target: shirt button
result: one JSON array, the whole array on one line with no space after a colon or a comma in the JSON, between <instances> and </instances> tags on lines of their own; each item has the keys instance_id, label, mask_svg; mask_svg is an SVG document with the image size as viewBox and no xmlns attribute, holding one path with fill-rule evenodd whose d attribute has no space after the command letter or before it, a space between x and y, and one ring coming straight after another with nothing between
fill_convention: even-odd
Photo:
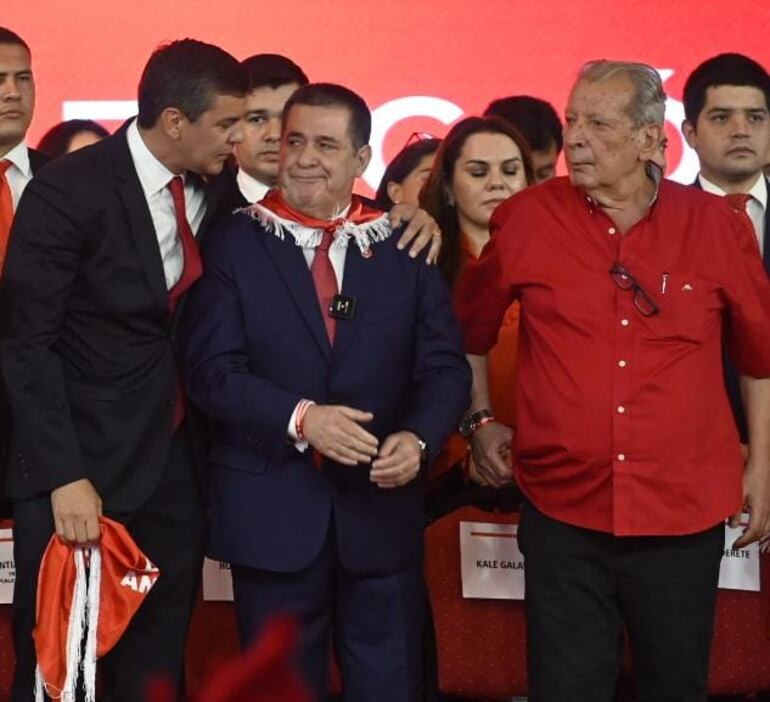
<instances>
[{"instance_id":1,"label":"shirt button","mask_svg":"<svg viewBox=\"0 0 770 702\"><path fill-rule=\"evenodd\" d=\"M623 414L625 411L625 407L623 406L618 406L617 408L617 412Z\"/></svg>"},{"instance_id":2,"label":"shirt button","mask_svg":"<svg viewBox=\"0 0 770 702\"><path fill-rule=\"evenodd\" d=\"M620 454L617 455L617 460L622 462L625 461L625 454L620 453Z\"/></svg>"},{"instance_id":3,"label":"shirt button","mask_svg":"<svg viewBox=\"0 0 770 702\"><path fill-rule=\"evenodd\" d=\"M628 326L630 322L629 321L628 319L622 319L621 321L621 325L624 326Z\"/></svg>"},{"instance_id":4,"label":"shirt button","mask_svg":"<svg viewBox=\"0 0 770 702\"><path fill-rule=\"evenodd\" d=\"M608 230L608 232L610 235L614 235L616 232L616 228L612 227L611 226Z\"/></svg>"},{"instance_id":5,"label":"shirt button","mask_svg":"<svg viewBox=\"0 0 770 702\"><path fill-rule=\"evenodd\" d=\"M628 363L624 360L620 360L619 362L618 360L618 366L622 368L625 368L627 364Z\"/></svg>"}]
</instances>

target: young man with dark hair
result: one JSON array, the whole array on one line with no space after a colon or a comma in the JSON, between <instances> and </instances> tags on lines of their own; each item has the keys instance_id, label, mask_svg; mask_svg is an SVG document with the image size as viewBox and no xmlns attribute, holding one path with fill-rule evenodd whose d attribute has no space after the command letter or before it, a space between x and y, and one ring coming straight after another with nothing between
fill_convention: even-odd
<instances>
[{"instance_id":1,"label":"young man with dark hair","mask_svg":"<svg viewBox=\"0 0 770 702\"><path fill-rule=\"evenodd\" d=\"M187 289L201 273L197 240L204 236L210 222L242 203L232 173L222 168L241 137L247 82L239 62L218 47L187 39L158 48L149 59L139 85L139 118L130 120L114 135L50 164L27 186L15 219L2 282L2 318L8 320L0 354L14 420L7 487L14 502L17 580L14 607L14 642L17 665L11 700L22 702L32 700L36 661L33 640L37 577L42 554L53 533L70 545L98 541L100 514L122 521L143 553L160 569L160 577L116 647L103 660L105 700L135 702L143 698L147 677L157 674L181 680L185 637L200 574L204 520L193 413L180 391L174 342L177 315Z\"/></svg>"},{"instance_id":2,"label":"young man with dark hair","mask_svg":"<svg viewBox=\"0 0 770 702\"><path fill-rule=\"evenodd\" d=\"M720 197L728 195L732 204L745 213L751 221L766 270L770 271L770 219L767 215L768 201L768 180L762 172L770 147L770 76L763 66L750 58L739 54L727 53L710 58L699 65L685 82L683 100L686 116L681 128L687 142L697 153L701 169L694 185ZM748 435L746 421L738 375L732 363L725 361L725 378L741 440L745 445Z\"/></svg>"},{"instance_id":3,"label":"young man with dark hair","mask_svg":"<svg viewBox=\"0 0 770 702\"><path fill-rule=\"evenodd\" d=\"M250 642L272 611L294 612L303 627L298 661L317 702L326 700L330 642L333 630L346 700L416 702L420 699L421 637L424 593L422 579L423 484L420 475L468 405L469 376L448 292L436 267L413 261L396 250L396 237L386 215L352 194L354 182L364 171L372 154L368 144L371 119L363 99L341 86L313 84L299 89L286 104L277 189L246 211L234 214L207 242L205 274L190 298L180 333L190 396L213 420L210 554L232 563L236 613L242 644Z\"/></svg>"},{"instance_id":4,"label":"young man with dark hair","mask_svg":"<svg viewBox=\"0 0 770 702\"><path fill-rule=\"evenodd\" d=\"M28 45L18 34L4 27L0 27L0 268L4 259L13 213L24 189L33 175L46 161L44 157L25 145L24 140L33 116L35 100L35 86L31 63L31 52Z\"/></svg>"},{"instance_id":5,"label":"young man with dark hair","mask_svg":"<svg viewBox=\"0 0 770 702\"><path fill-rule=\"evenodd\" d=\"M237 179L241 192L249 203L260 201L271 187L276 187L281 121L286 101L300 87L308 84L308 78L299 66L288 58L277 54L259 54L245 59L241 64L247 72L250 89L247 99L243 141L235 148L239 167Z\"/></svg>"},{"instance_id":6,"label":"young man with dark hair","mask_svg":"<svg viewBox=\"0 0 770 702\"><path fill-rule=\"evenodd\" d=\"M501 98L491 102L484 112L484 116L498 116L504 118L520 131L530 146L536 182L540 183L556 175L556 164L563 146L562 125L556 111L549 102L530 96L521 95Z\"/></svg>"}]
</instances>

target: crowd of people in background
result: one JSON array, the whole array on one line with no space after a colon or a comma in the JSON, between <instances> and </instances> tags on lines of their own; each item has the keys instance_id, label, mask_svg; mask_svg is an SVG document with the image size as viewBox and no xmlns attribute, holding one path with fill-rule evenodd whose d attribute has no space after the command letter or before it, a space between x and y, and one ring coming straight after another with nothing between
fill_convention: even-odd
<instances>
[{"instance_id":1,"label":"crowd of people in background","mask_svg":"<svg viewBox=\"0 0 770 702\"><path fill-rule=\"evenodd\" d=\"M682 186L666 179L665 95L658 72L643 63L597 60L579 68L562 120L550 104L532 95L499 96L481 115L462 118L441 138L415 132L388 165L373 201L352 192L370 160L371 113L363 99L345 86L314 82L287 56L259 53L240 62L219 47L186 38L160 47L149 58L138 87L138 114L111 135L97 122L73 119L51 127L34 150L24 143L36 101L31 49L16 32L0 27L0 346L4 485L15 528L14 702L34 700L36 587L42 556L53 533L75 549L98 543L102 515L120 521L162 574L119 642L101 661L105 700L139 700L155 674L181 685L185 641L204 553L231 562L240 642L246 648L274 612L291 612L300 624L297 664L313 700L326 699L331 641L341 670L344 699L354 702L421 700L423 630L426 625L422 532L426 519L476 496L520 502L519 544L526 558L528 677L532 702L615 700L625 629L634 658L639 701L705 701L724 523L750 515L737 549L770 535L770 240L767 167L770 163L770 75L760 63L740 54L719 54L696 66L685 84L683 136L701 163L696 182ZM556 177L561 154L569 175Z\"/></svg>"}]
</instances>

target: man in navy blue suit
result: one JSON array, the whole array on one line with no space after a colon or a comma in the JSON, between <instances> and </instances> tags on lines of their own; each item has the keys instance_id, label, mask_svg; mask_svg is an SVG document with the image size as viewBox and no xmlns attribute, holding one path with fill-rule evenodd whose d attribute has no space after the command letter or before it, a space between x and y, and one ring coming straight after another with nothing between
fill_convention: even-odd
<instances>
[{"instance_id":1,"label":"man in navy blue suit","mask_svg":"<svg viewBox=\"0 0 770 702\"><path fill-rule=\"evenodd\" d=\"M386 216L352 195L353 185L369 163L370 112L362 99L344 87L314 83L298 90L286 105L282 132L278 190L259 203L230 217L209 240L204 252L205 272L188 302L181 332L189 396L213 421L209 554L232 563L237 620L242 643L247 643L272 611L290 611L300 618L303 633L299 662L317 700L325 699L331 632L342 672L345 700L410 702L419 698L422 609L423 496L422 473L469 405L470 378L448 293L436 268L399 253Z\"/></svg>"}]
</instances>

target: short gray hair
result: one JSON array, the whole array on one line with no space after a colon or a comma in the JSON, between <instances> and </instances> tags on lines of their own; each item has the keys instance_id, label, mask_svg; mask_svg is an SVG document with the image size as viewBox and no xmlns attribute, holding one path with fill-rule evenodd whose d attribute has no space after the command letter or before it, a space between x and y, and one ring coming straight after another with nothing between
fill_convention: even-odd
<instances>
[{"instance_id":1,"label":"short gray hair","mask_svg":"<svg viewBox=\"0 0 770 702\"><path fill-rule=\"evenodd\" d=\"M592 82L600 82L619 76L624 76L628 78L634 87L634 95L631 100L628 112L636 127L654 124L662 127L664 123L666 95L663 89L662 81L657 71L649 65L641 63L606 60L598 60L585 63L579 72L578 80L586 80Z\"/></svg>"}]
</instances>

